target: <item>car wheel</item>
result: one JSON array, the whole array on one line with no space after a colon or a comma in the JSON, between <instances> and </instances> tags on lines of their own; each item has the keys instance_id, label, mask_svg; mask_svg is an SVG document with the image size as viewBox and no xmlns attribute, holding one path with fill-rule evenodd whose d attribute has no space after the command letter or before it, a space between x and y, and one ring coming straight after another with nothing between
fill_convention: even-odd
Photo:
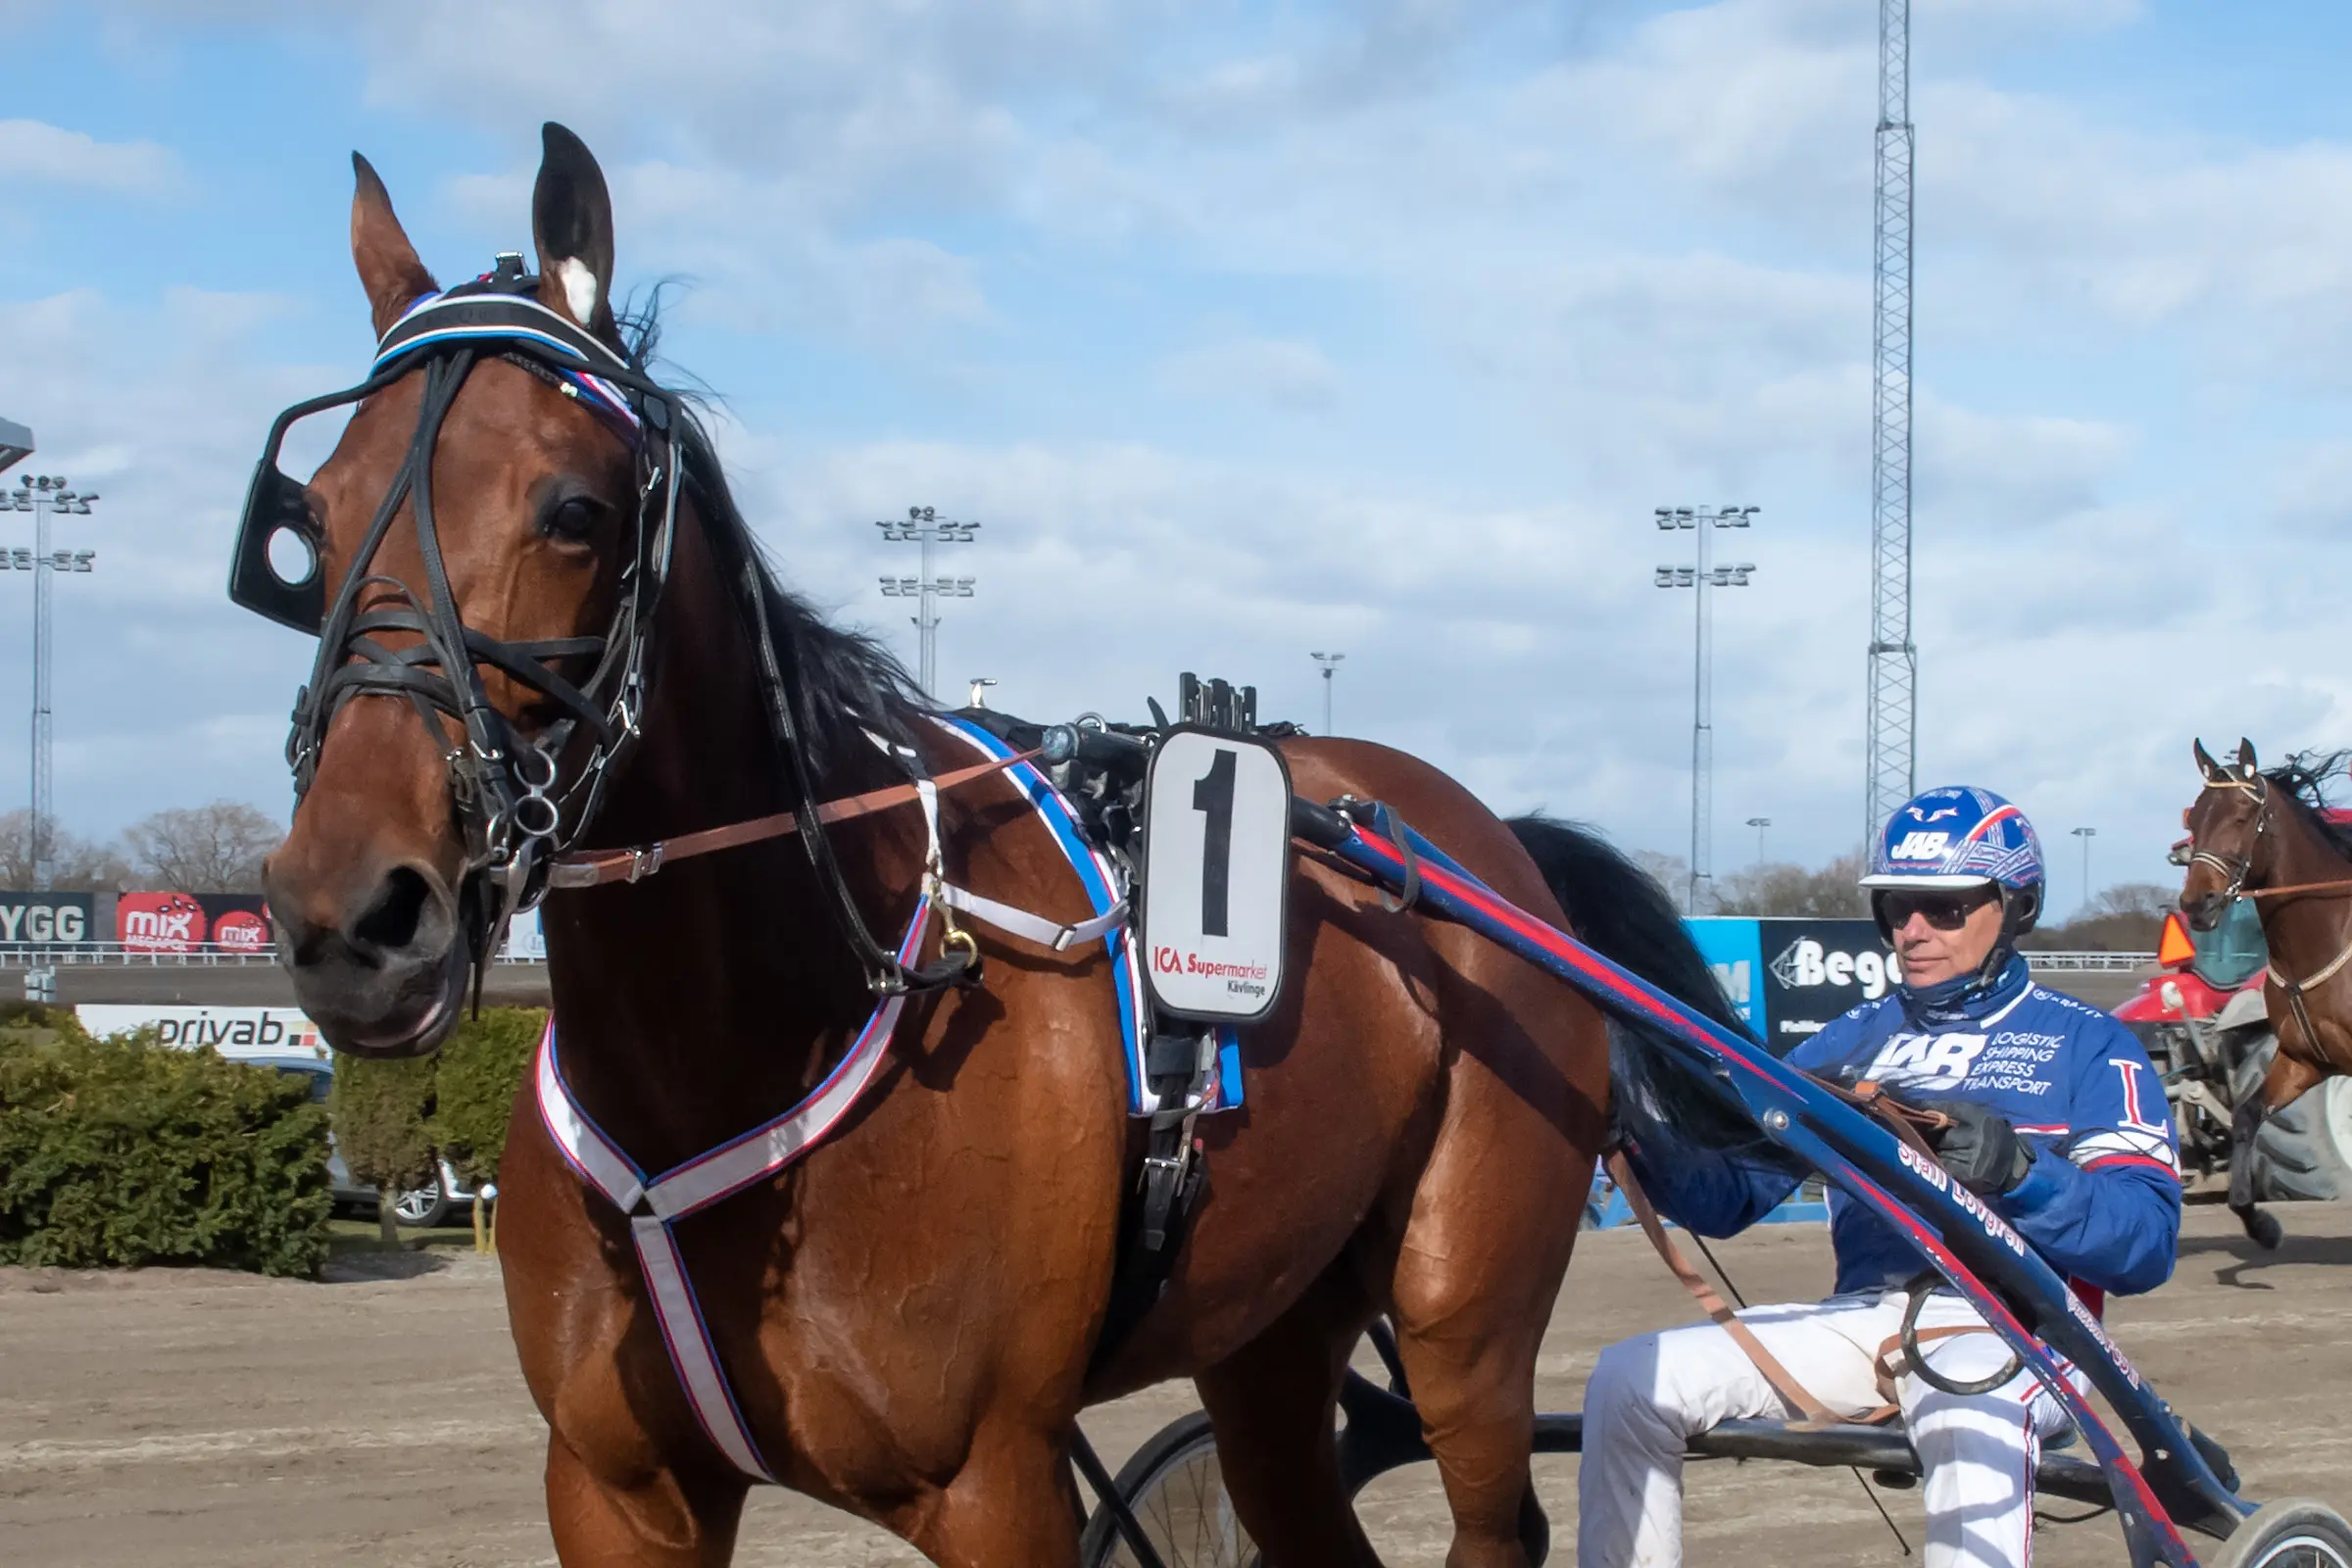
<instances>
[{"instance_id":1,"label":"car wheel","mask_svg":"<svg viewBox=\"0 0 2352 1568\"><path fill-rule=\"evenodd\" d=\"M430 1228L442 1225L447 1219L451 1206L445 1195L440 1179L436 1176L428 1186L402 1193L394 1204L395 1218L400 1225L411 1228Z\"/></svg>"},{"instance_id":2,"label":"car wheel","mask_svg":"<svg viewBox=\"0 0 2352 1568\"><path fill-rule=\"evenodd\" d=\"M2267 1120L2257 1134L2253 1157L2254 1188L2257 1200L2327 1200L2352 1196L2352 1080L2330 1076ZM2276 1038L2266 1034L2248 1046L2234 1075L2233 1091L2240 1099L2259 1095L2261 1080L2277 1051Z\"/></svg>"}]
</instances>

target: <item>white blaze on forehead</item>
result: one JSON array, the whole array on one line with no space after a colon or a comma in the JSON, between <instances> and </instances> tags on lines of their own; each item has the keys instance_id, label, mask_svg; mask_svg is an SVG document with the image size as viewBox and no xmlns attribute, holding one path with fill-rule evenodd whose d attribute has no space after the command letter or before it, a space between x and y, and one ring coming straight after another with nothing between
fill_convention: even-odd
<instances>
[{"instance_id":1,"label":"white blaze on forehead","mask_svg":"<svg viewBox=\"0 0 2352 1568\"><path fill-rule=\"evenodd\" d=\"M557 273L562 283L568 308L575 320L583 326L590 324L599 300L600 284L594 273L579 259L567 258L558 263Z\"/></svg>"}]
</instances>

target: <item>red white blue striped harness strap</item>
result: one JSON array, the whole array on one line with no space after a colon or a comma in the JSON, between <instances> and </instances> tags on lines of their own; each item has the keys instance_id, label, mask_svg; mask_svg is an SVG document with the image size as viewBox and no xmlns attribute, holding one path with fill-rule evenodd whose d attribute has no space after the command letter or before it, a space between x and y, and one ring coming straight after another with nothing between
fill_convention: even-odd
<instances>
[{"instance_id":1,"label":"red white blue striped harness strap","mask_svg":"<svg viewBox=\"0 0 2352 1568\"><path fill-rule=\"evenodd\" d=\"M769 1178L798 1161L833 1132L878 1077L906 998L886 995L826 1079L790 1110L660 1175L649 1176L581 1108L561 1072L556 1022L552 1014L537 1055L534 1085L543 1123L574 1173L625 1215L663 1343L698 1423L716 1447L749 1478L774 1484L732 1393L673 1234L676 1222ZM1055 922L948 884L943 876L935 790L920 790L930 844L921 895L896 955L902 964L918 961L936 909L956 908L1055 953L1089 953L1091 942L1116 933L1127 917L1125 899L1074 925ZM1089 882L1090 902L1100 906L1106 899ZM1032 807L1045 814L1045 804L1032 796ZM970 744L972 735L950 729Z\"/></svg>"}]
</instances>

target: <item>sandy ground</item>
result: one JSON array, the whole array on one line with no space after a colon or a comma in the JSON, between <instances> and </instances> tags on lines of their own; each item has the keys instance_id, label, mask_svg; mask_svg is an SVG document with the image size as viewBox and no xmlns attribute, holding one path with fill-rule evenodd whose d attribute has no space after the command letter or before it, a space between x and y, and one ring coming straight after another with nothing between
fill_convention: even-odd
<instances>
[{"instance_id":1,"label":"sandy ground","mask_svg":"<svg viewBox=\"0 0 2352 1568\"><path fill-rule=\"evenodd\" d=\"M537 1490L543 1435L514 1369L493 1262L466 1256L399 1279L343 1269L331 1283L298 1284L197 1271L101 1275L0 1270L0 1564L195 1568L364 1563L391 1568L490 1568L554 1563ZM2123 1345L2175 1403L2232 1447L2252 1496L2306 1494L2352 1506L2352 1425L2343 1418L2352 1326L2341 1268L2352 1261L2352 1204L2284 1208L2291 1239L2278 1254L2256 1254L2220 1209L2192 1209L2180 1269L2170 1287L2113 1311ZM1901 1558L1849 1473L1714 1462L1691 1470L1690 1560L1753 1568L1822 1568ZM1624 1333L1692 1315L1633 1231L1585 1236L1545 1345L1541 1395L1547 1407L1574 1408L1596 1348ZM740 1563L824 1568L918 1561L906 1547L872 1528L789 1494L756 1494L744 1526ZM1726 1264L1751 1299L1818 1294L1828 1275L1827 1240L1817 1228L1756 1231L1721 1250ZM1393 1565L1442 1562L1446 1527L1427 1465L1383 1480L1363 1498L1363 1514ZM1190 1406L1189 1389L1171 1388L1090 1414L1087 1425L1114 1466L1153 1427ZM2120 1538L2105 1520L2044 1531L2035 1553L2044 1565L2124 1561ZM1573 1459L1539 1460L1539 1484L1567 1563L1574 1523ZM1915 1492L1886 1497L1917 1541Z\"/></svg>"}]
</instances>

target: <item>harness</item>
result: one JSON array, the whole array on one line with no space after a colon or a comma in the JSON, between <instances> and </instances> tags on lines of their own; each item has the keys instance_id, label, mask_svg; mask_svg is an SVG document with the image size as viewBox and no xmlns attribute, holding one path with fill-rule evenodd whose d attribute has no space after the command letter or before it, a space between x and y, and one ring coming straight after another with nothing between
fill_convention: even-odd
<instances>
[{"instance_id":1,"label":"harness","mask_svg":"<svg viewBox=\"0 0 2352 1568\"><path fill-rule=\"evenodd\" d=\"M776 1176L824 1143L878 1081L906 1000L905 991L886 993L825 1079L787 1111L658 1175L649 1175L587 1113L562 1073L557 1024L552 1016L536 1056L532 1083L543 1123L573 1173L626 1217L659 1332L698 1425L726 1458L755 1482L775 1482L741 1413L674 1235L677 1222ZM945 876L935 788L916 788L929 837L922 892L895 955L902 965L915 962L935 919L946 928L945 941L971 940L953 925L958 911L1054 956L1090 956L1099 941L1111 963L1128 1072L1130 1113L1178 1117L1188 1138L1196 1115L1240 1102L1238 1065L1229 1035L1218 1036L1220 1072L1182 1106L1146 1105L1150 1051L1125 875L1109 857L1088 843L1067 801L1032 760L981 726L959 716L931 715L939 729L969 747L984 760L942 777L958 781L1002 771L1016 785L1062 854L1088 900L1091 915L1061 922L949 882ZM662 845L570 862L584 871L664 861ZM1138 1266L1133 1248L1122 1264L1121 1285L1172 1259L1172 1249L1146 1244L1150 1261ZM868 798L819 807L815 816L829 819L873 808ZM1148 1160L1143 1200L1153 1189ZM697 842L688 853L725 846ZM875 795L906 799L897 787Z\"/></svg>"}]
</instances>

